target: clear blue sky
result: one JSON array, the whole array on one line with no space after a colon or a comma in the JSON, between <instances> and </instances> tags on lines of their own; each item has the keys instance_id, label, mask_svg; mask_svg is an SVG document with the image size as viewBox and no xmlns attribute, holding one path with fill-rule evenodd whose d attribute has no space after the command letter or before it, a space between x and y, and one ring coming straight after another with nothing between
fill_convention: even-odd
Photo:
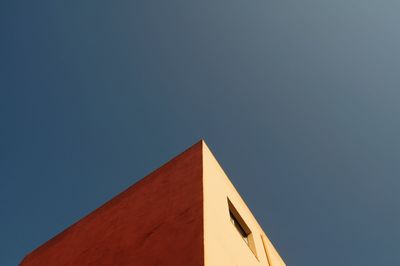
<instances>
[{"instance_id":1,"label":"clear blue sky","mask_svg":"<svg viewBox=\"0 0 400 266\"><path fill-rule=\"evenodd\" d=\"M201 138L205 139L288 264L296 266L379 265L399 265L400 221L400 1L345 0L325 1L318 0L192 1L71 1L2 1L0 6L0 265L16 265L24 255Z\"/></svg>"}]
</instances>

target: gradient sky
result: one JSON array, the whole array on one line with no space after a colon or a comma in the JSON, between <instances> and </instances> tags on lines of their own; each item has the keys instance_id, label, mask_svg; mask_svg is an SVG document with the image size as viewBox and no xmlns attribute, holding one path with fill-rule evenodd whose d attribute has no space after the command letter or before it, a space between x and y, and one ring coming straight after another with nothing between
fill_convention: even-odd
<instances>
[{"instance_id":1,"label":"gradient sky","mask_svg":"<svg viewBox=\"0 0 400 266\"><path fill-rule=\"evenodd\" d=\"M16 265L24 255L203 137L289 266L372 265L400 265L399 244L400 240L400 1L345 0L325 1L318 0L192 1L183 0L157 1L71 1L3 1L0 7L0 265Z\"/></svg>"}]
</instances>

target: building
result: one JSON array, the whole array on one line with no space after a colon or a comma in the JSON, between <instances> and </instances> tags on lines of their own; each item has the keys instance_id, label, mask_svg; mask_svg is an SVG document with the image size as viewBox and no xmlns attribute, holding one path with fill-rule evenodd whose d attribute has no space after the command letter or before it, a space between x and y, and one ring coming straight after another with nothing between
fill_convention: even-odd
<instances>
[{"instance_id":1,"label":"building","mask_svg":"<svg viewBox=\"0 0 400 266\"><path fill-rule=\"evenodd\" d=\"M200 141L126 190L26 256L20 264L24 266L41 265L39 266L90 265L187 266L256 266L263 265L280 266L285 264L256 220L210 151L204 141Z\"/></svg>"}]
</instances>

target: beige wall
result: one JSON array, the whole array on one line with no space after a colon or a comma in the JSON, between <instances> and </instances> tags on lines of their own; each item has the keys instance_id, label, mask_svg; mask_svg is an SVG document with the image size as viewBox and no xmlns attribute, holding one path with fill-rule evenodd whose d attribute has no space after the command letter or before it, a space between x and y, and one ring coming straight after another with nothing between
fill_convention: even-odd
<instances>
[{"instance_id":1,"label":"beige wall","mask_svg":"<svg viewBox=\"0 0 400 266\"><path fill-rule=\"evenodd\" d=\"M205 266L267 266L283 266L285 264L244 202L204 142L203 145L203 170L204 202L204 232ZM251 231L256 256L242 238L239 233L230 221L228 202L228 197ZM266 252L269 254L267 259Z\"/></svg>"}]
</instances>

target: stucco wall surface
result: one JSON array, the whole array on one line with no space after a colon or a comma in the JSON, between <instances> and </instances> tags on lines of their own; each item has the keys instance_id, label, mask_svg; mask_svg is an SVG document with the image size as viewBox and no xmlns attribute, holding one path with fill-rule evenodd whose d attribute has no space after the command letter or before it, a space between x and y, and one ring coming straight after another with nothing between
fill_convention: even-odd
<instances>
[{"instance_id":1,"label":"stucco wall surface","mask_svg":"<svg viewBox=\"0 0 400 266\"><path fill-rule=\"evenodd\" d=\"M33 266L100 265L112 265L169 266L185 265L204 266L203 224L202 162L202 142L200 142L126 190L31 253L20 264L24 266Z\"/></svg>"},{"instance_id":2,"label":"stucco wall surface","mask_svg":"<svg viewBox=\"0 0 400 266\"><path fill-rule=\"evenodd\" d=\"M26 256L20 264L24 266L115 265L161 266L285 266L285 264L241 197L205 143L201 141L196 144L73 225ZM230 203L251 232L248 246L230 220L228 198Z\"/></svg>"},{"instance_id":3,"label":"stucco wall surface","mask_svg":"<svg viewBox=\"0 0 400 266\"><path fill-rule=\"evenodd\" d=\"M229 179L205 143L203 149L204 209L205 264L207 266L284 266L285 264L274 247ZM253 247L253 251L246 243L231 222L229 213L228 198L252 233L249 237Z\"/></svg>"}]
</instances>

